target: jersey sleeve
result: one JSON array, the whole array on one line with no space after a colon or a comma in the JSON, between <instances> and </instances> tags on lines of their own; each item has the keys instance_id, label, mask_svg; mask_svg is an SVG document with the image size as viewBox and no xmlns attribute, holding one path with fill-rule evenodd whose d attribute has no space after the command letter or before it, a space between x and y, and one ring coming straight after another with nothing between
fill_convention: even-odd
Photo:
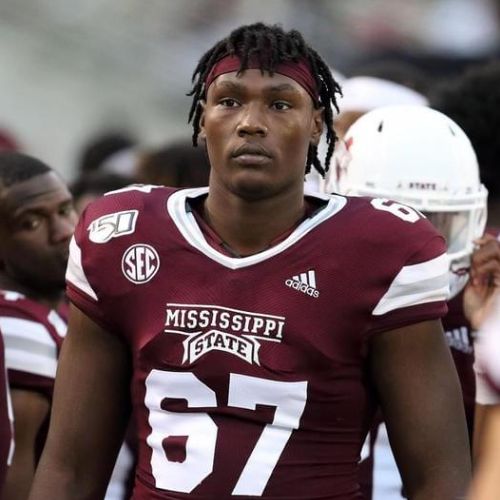
<instances>
[{"instance_id":1,"label":"jersey sleeve","mask_svg":"<svg viewBox=\"0 0 500 500\"><path fill-rule=\"evenodd\" d=\"M94 321L112 334L118 331L120 295L127 292L117 284L123 279L121 259L126 248L133 244L141 241L138 229L138 221L142 220L145 198L154 186L131 186L120 190L109 193L90 204L81 215L70 244L68 264L66 274L67 294L70 301Z\"/></svg>"},{"instance_id":2,"label":"jersey sleeve","mask_svg":"<svg viewBox=\"0 0 500 500\"><path fill-rule=\"evenodd\" d=\"M447 257L444 239L425 220L424 231L415 231L415 236L409 231L407 238L413 237L417 243L416 248L406 259L389 281L389 285L377 302L372 311L372 325L371 332L378 332L402 327L411 324L443 317L447 312L447 306L446 301L449 294L449 261Z\"/></svg>"},{"instance_id":3,"label":"jersey sleeve","mask_svg":"<svg viewBox=\"0 0 500 500\"><path fill-rule=\"evenodd\" d=\"M0 312L0 329L4 338L5 350L5 363L9 379L9 384L12 389L19 389L39 392L50 398L52 393L54 377L56 373L58 352L56 343L45 325L27 313L21 311L2 308Z\"/></svg>"}]
</instances>

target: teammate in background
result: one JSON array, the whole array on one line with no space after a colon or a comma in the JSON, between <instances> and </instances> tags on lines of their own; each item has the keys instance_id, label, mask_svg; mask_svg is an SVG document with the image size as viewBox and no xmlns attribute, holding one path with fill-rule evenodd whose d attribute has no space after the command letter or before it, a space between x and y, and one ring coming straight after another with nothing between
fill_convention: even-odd
<instances>
[{"instance_id":1,"label":"teammate in background","mask_svg":"<svg viewBox=\"0 0 500 500\"><path fill-rule=\"evenodd\" d=\"M441 113L426 107L404 106L388 106L369 112L357 120L346 133L345 140L348 148L340 157L336 154L339 175L329 187L347 195L381 197L386 199L387 209L398 210L405 214L407 205L420 210L447 239L451 289L448 304L449 310L443 321L447 341L453 355L461 383L470 436L472 436L475 394L474 374L472 369L474 358L470 324L488 305L492 290L487 293L469 279L472 253L476 244L480 247L474 254L473 277L479 280L500 277L500 244L488 236L482 238L486 222L487 189L480 183L478 162L470 141L457 124ZM365 498L380 499L401 498L401 482L390 448L385 427L377 423L370 433L369 454L361 469L365 475Z\"/></svg>"},{"instance_id":2,"label":"teammate in background","mask_svg":"<svg viewBox=\"0 0 500 500\"><path fill-rule=\"evenodd\" d=\"M140 183L184 188L191 187L200 187L208 185L210 166L206 151L204 147L194 147L191 140L179 140L181 141L172 142L160 148L144 152L141 159L138 164L137 177Z\"/></svg>"},{"instance_id":3,"label":"teammate in background","mask_svg":"<svg viewBox=\"0 0 500 500\"><path fill-rule=\"evenodd\" d=\"M460 125L470 139L478 158L481 178L489 191L488 202L488 226L486 231L494 237L500 238L500 172L498 166L500 151L500 62L496 61L473 67L463 75L436 88L435 92L431 96L432 106L449 116ZM485 442L481 435L484 428L483 424L489 412L496 404L496 396L489 391L489 386L478 372L476 380L477 385L474 442L474 455L477 459L481 453L479 443Z\"/></svg>"},{"instance_id":4,"label":"teammate in background","mask_svg":"<svg viewBox=\"0 0 500 500\"><path fill-rule=\"evenodd\" d=\"M345 144L342 139L349 128L359 117L372 110L384 106L392 105L427 106L428 102L426 95L428 88L428 77L424 72L410 64L405 64L399 61L386 61L360 67L348 78L344 78L341 83L342 95L338 103L340 112L334 119L334 129L340 140L336 146L336 156L344 150ZM324 192L328 192L325 188L325 179L313 172L307 176L307 188ZM321 139L318 151L323 152L326 143ZM337 170L334 164L333 172Z\"/></svg>"},{"instance_id":5,"label":"teammate in background","mask_svg":"<svg viewBox=\"0 0 500 500\"><path fill-rule=\"evenodd\" d=\"M69 242L77 220L71 196L65 184L55 172L39 160L18 153L0 152L0 329L4 337L6 359L12 398L14 418L15 451L12 464L8 472L3 498L19 500L27 498L34 472L46 434L58 353L66 330L67 306L64 299L64 276L69 250Z\"/></svg>"},{"instance_id":6,"label":"teammate in background","mask_svg":"<svg viewBox=\"0 0 500 500\"><path fill-rule=\"evenodd\" d=\"M135 182L130 177L104 172L100 169L95 171L85 172L81 173L78 177L70 186L70 190L73 196L76 211L80 215L89 203L104 195L107 192L125 187Z\"/></svg>"},{"instance_id":7,"label":"teammate in background","mask_svg":"<svg viewBox=\"0 0 500 500\"><path fill-rule=\"evenodd\" d=\"M110 128L100 131L90 137L83 145L80 152L76 167L79 176L92 172L99 171L119 175L133 179L135 175L136 171L138 156L138 147L139 139L131 132L126 130Z\"/></svg>"},{"instance_id":8,"label":"teammate in background","mask_svg":"<svg viewBox=\"0 0 500 500\"><path fill-rule=\"evenodd\" d=\"M408 63L394 60L392 61L380 61L366 64L352 70L349 77L342 82L342 96L339 100L340 113L335 117L334 126L339 137L343 138L350 126L362 115L374 109L384 106L393 105L424 106L428 105L427 94L429 90L429 77L423 70Z\"/></svg>"},{"instance_id":9,"label":"teammate in background","mask_svg":"<svg viewBox=\"0 0 500 500\"><path fill-rule=\"evenodd\" d=\"M72 306L69 329L60 361L48 440L35 480L30 500L96 498L102 495L132 406L138 430L139 454L133 499L230 498L360 499L357 461L375 406L382 405L407 489L412 499L454 499L466 490L470 472L469 451L459 385L439 319L446 311L447 265L445 241L425 219L410 209L410 218L376 200L320 195L304 196L304 173L312 167L324 171L315 151L325 123L329 146L325 162L328 167L335 137L331 123L339 88L320 56L305 43L300 33L258 23L238 28L203 55L195 70L191 113L195 144L201 135L206 144L211 165L209 188L179 190L144 186L108 196L89 206L81 218L71 248L67 277Z\"/></svg>"}]
</instances>

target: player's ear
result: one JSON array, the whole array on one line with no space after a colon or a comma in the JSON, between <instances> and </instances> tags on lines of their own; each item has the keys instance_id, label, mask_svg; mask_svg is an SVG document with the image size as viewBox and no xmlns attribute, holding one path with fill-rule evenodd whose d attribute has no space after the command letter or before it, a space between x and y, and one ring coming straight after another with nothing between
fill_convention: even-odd
<instances>
[{"instance_id":1,"label":"player's ear","mask_svg":"<svg viewBox=\"0 0 500 500\"><path fill-rule=\"evenodd\" d=\"M200 100L198 105L200 106L202 110L199 121L200 133L199 131L198 137L203 141L205 140L206 136L206 135L204 127L205 117L205 112L206 102L202 100Z\"/></svg>"},{"instance_id":2,"label":"player's ear","mask_svg":"<svg viewBox=\"0 0 500 500\"><path fill-rule=\"evenodd\" d=\"M313 115L311 125L311 139L310 141L312 145L317 146L319 143L321 136L323 132L324 118L324 109L325 108L322 107L313 109Z\"/></svg>"}]
</instances>

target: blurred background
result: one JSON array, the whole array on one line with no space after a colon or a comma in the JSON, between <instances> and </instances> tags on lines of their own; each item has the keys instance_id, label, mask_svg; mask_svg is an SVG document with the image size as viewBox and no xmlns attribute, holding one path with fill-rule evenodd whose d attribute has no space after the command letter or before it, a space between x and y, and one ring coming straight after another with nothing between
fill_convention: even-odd
<instances>
[{"instance_id":1,"label":"blurred background","mask_svg":"<svg viewBox=\"0 0 500 500\"><path fill-rule=\"evenodd\" d=\"M472 64L495 58L500 54L500 1L492 0L149 0L90 0L71 2L64 0L0 0L0 136L16 142L22 150L40 158L63 173L67 180L74 179L83 146L94 137L107 130L121 131L134 142L149 146L187 137L192 133L187 118L191 74L199 57L216 41L237 25L261 20L299 29L334 69L346 75L368 62L389 59L407 61L423 69L434 79L439 80L458 73Z\"/></svg>"}]
</instances>

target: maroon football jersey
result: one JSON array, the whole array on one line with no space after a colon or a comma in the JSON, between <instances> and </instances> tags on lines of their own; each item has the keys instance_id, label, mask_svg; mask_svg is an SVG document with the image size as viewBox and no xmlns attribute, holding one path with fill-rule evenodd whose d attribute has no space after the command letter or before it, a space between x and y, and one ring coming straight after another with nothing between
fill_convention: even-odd
<instances>
[{"instance_id":1,"label":"maroon football jersey","mask_svg":"<svg viewBox=\"0 0 500 500\"><path fill-rule=\"evenodd\" d=\"M360 452L377 401L367 377L368 341L379 332L442 316L446 312L447 262L443 238L416 211L387 200L317 195L311 204L324 204L279 243L257 254L240 258L232 257L210 245L191 210L190 201L206 196L206 188L178 191L150 186L138 186L111 193L89 206L79 221L71 246L67 276L69 299L101 326L122 337L129 346L134 366L131 389L134 417L137 423L139 453L133 499L239 498L296 499L360 499L358 464Z\"/></svg>"},{"instance_id":2,"label":"maroon football jersey","mask_svg":"<svg viewBox=\"0 0 500 500\"><path fill-rule=\"evenodd\" d=\"M5 356L3 336L0 330L0 491L2 490L8 466L11 462L14 449L13 434L12 410L11 405L5 365Z\"/></svg>"},{"instance_id":3,"label":"maroon football jersey","mask_svg":"<svg viewBox=\"0 0 500 500\"><path fill-rule=\"evenodd\" d=\"M5 360L10 388L39 392L51 402L59 350L66 332L68 307L65 302L56 310L30 299L15 291L0 290L0 329L4 337L5 349ZM43 448L48 428L48 418L38 434L36 455L38 459Z\"/></svg>"},{"instance_id":4,"label":"maroon football jersey","mask_svg":"<svg viewBox=\"0 0 500 500\"><path fill-rule=\"evenodd\" d=\"M473 333L470 324L464 315L463 304L463 291L448 302L448 313L443 319L443 325L445 330L447 342L450 348L461 385L470 441L472 445L473 426L475 402L475 379L473 367L474 362Z\"/></svg>"},{"instance_id":5,"label":"maroon football jersey","mask_svg":"<svg viewBox=\"0 0 500 500\"><path fill-rule=\"evenodd\" d=\"M4 336L7 369L11 388L40 392L50 400L52 395L58 355L67 327L67 317L68 307L65 303L55 310L41 303L28 298L16 291L0 291L0 328Z\"/></svg>"}]
</instances>

